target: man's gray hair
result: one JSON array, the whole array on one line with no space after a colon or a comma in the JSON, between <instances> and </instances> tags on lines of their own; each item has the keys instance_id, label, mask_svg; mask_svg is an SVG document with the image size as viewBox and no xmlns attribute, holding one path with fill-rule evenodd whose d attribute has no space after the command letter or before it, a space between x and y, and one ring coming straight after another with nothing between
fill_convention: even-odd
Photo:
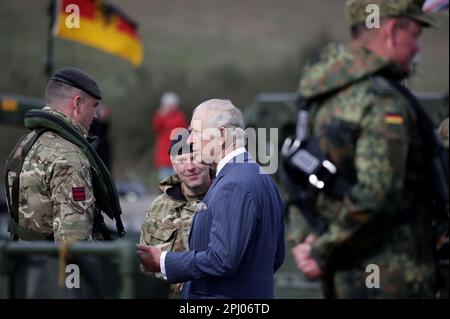
<instances>
[{"instance_id":1,"label":"man's gray hair","mask_svg":"<svg viewBox=\"0 0 450 319\"><path fill-rule=\"evenodd\" d=\"M220 127L229 128L239 128L244 129L244 122L243 118L242 113L239 109L234 106L230 100L215 99L211 99L204 102L199 105L194 109L194 113L198 111L204 111L208 113L208 121L209 127L220 128Z\"/></svg>"},{"instance_id":2,"label":"man's gray hair","mask_svg":"<svg viewBox=\"0 0 450 319\"><path fill-rule=\"evenodd\" d=\"M88 99L89 95L83 91L79 89L62 82L53 80L49 80L46 88L45 95L45 102L47 106L51 106L55 108L58 108L62 102L72 98L78 94L83 102Z\"/></svg>"}]
</instances>

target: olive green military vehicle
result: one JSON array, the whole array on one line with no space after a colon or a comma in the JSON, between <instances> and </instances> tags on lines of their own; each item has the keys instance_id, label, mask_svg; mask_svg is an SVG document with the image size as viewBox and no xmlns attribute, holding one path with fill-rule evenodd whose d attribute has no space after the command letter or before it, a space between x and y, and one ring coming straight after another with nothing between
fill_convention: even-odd
<instances>
[{"instance_id":1,"label":"olive green military vehicle","mask_svg":"<svg viewBox=\"0 0 450 319\"><path fill-rule=\"evenodd\" d=\"M296 101L298 97L297 93L285 92L278 92L276 93L261 93L257 95L251 103L245 110L244 114L245 122L248 127L257 127L266 128L275 127L279 129L279 138L280 146L286 137L295 133L297 113ZM414 92L419 99L424 107L431 116L437 126L449 115L449 96L448 92Z\"/></svg>"},{"instance_id":2,"label":"olive green military vehicle","mask_svg":"<svg viewBox=\"0 0 450 319\"><path fill-rule=\"evenodd\" d=\"M267 151L277 149L278 163L278 168L281 168L281 154L280 149L285 139L290 136L295 135L297 116L297 110L296 101L298 97L297 93L287 92L278 92L274 93L260 93L254 99L246 108L244 114L245 123L247 127L266 129L266 133L270 128L278 129L277 139L270 138L268 133L266 134L267 144L271 147L267 147ZM449 96L448 92L416 92L415 94L419 99L433 120L437 128L442 121L449 116ZM278 170L273 176L279 182L283 178L282 171ZM258 158L255 153L253 158Z\"/></svg>"},{"instance_id":3,"label":"olive green military vehicle","mask_svg":"<svg viewBox=\"0 0 450 319\"><path fill-rule=\"evenodd\" d=\"M0 92L0 125L23 126L24 117L26 112L33 108L42 108L44 105L44 99L23 96L7 94Z\"/></svg>"}]
</instances>

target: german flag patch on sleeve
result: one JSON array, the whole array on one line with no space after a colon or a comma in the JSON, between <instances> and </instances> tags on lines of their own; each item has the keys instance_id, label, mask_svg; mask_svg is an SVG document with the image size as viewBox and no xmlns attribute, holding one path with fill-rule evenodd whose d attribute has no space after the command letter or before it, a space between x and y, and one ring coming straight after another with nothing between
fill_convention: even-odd
<instances>
[{"instance_id":1,"label":"german flag patch on sleeve","mask_svg":"<svg viewBox=\"0 0 450 319\"><path fill-rule=\"evenodd\" d=\"M386 113L384 116L385 123L391 125L401 125L404 123L404 119L402 115L398 113Z\"/></svg>"},{"instance_id":2,"label":"german flag patch on sleeve","mask_svg":"<svg viewBox=\"0 0 450 319\"><path fill-rule=\"evenodd\" d=\"M73 200L76 201L84 201L86 200L85 187L73 187L72 190Z\"/></svg>"}]
</instances>

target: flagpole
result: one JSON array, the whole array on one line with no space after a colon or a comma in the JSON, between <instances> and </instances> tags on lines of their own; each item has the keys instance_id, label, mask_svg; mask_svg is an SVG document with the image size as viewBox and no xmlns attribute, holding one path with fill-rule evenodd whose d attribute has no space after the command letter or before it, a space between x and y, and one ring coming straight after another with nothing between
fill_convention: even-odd
<instances>
[{"instance_id":1,"label":"flagpole","mask_svg":"<svg viewBox=\"0 0 450 319\"><path fill-rule=\"evenodd\" d=\"M53 71L53 40L52 31L55 20L55 9L56 1L54 0L50 0L49 3L48 10L49 20L49 24L47 38L47 43L46 54L44 64L44 71L48 78L52 75Z\"/></svg>"}]
</instances>

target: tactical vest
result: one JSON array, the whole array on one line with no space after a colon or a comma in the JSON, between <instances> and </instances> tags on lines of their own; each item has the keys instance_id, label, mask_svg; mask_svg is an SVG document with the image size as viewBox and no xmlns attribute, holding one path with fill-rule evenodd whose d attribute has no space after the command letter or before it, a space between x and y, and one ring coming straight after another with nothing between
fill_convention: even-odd
<instances>
[{"instance_id":1,"label":"tactical vest","mask_svg":"<svg viewBox=\"0 0 450 319\"><path fill-rule=\"evenodd\" d=\"M25 116L25 123L26 127L32 130L21 138L9 156L5 168L5 184L7 204L10 215L10 221L8 230L11 234L13 240L53 240L53 233L47 234L37 232L19 225L19 203L20 175L24 161L29 151L39 137L46 131L51 131L79 147L88 159L91 167L93 189L96 200L96 207L101 211L107 214L111 219L115 219L118 237L122 237L126 234L120 217L121 213L121 209L115 185L110 174L96 152L88 142L76 129L59 117L42 110L31 110Z\"/></svg>"}]
</instances>

